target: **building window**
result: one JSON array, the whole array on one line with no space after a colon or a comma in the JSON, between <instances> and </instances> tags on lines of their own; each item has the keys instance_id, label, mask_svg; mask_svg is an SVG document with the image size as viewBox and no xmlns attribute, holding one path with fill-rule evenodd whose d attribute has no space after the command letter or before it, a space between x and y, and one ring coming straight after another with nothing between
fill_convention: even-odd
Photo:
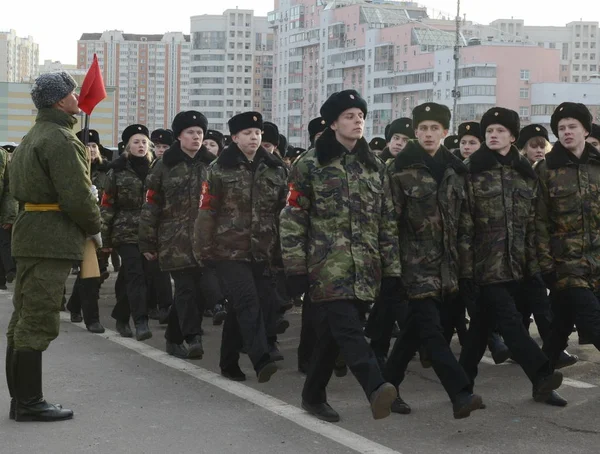
<instances>
[{"instance_id":1,"label":"building window","mask_svg":"<svg viewBox=\"0 0 600 454\"><path fill-rule=\"evenodd\" d=\"M446 81L450 81L451 71L446 71Z\"/></svg>"},{"instance_id":2,"label":"building window","mask_svg":"<svg viewBox=\"0 0 600 454\"><path fill-rule=\"evenodd\" d=\"M528 70L522 70L524 69L520 70L520 79L523 80L530 80L530 71Z\"/></svg>"},{"instance_id":3,"label":"building window","mask_svg":"<svg viewBox=\"0 0 600 454\"><path fill-rule=\"evenodd\" d=\"M520 88L520 99L529 99L529 89L527 88Z\"/></svg>"},{"instance_id":4,"label":"building window","mask_svg":"<svg viewBox=\"0 0 600 454\"><path fill-rule=\"evenodd\" d=\"M580 53L575 53L575 59L578 60L580 59Z\"/></svg>"},{"instance_id":5,"label":"building window","mask_svg":"<svg viewBox=\"0 0 600 454\"><path fill-rule=\"evenodd\" d=\"M523 106L522 105L519 109L519 114L521 118L528 118L529 116L529 107Z\"/></svg>"}]
</instances>

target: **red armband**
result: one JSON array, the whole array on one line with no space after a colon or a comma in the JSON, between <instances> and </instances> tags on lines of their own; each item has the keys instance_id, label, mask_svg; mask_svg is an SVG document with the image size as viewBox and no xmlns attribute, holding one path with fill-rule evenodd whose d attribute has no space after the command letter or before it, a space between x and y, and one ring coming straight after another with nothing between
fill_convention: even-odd
<instances>
[{"instance_id":1,"label":"red armband","mask_svg":"<svg viewBox=\"0 0 600 454\"><path fill-rule=\"evenodd\" d=\"M298 208L302 209L298 202L298 198L304 196L301 192L297 191L293 183L289 183L288 186L288 194L286 202L286 205L290 207Z\"/></svg>"},{"instance_id":2,"label":"red armband","mask_svg":"<svg viewBox=\"0 0 600 454\"><path fill-rule=\"evenodd\" d=\"M101 206L104 207L112 207L113 203L112 198L109 194L105 193L104 192L101 202Z\"/></svg>"},{"instance_id":3,"label":"red armband","mask_svg":"<svg viewBox=\"0 0 600 454\"><path fill-rule=\"evenodd\" d=\"M146 203L155 204L157 204L157 202L155 198L156 194L156 191L148 189L146 193Z\"/></svg>"},{"instance_id":4,"label":"red armband","mask_svg":"<svg viewBox=\"0 0 600 454\"><path fill-rule=\"evenodd\" d=\"M216 197L210 194L209 188L209 184L206 180L202 184L202 190L199 201L199 210L213 210L212 202Z\"/></svg>"}]
</instances>

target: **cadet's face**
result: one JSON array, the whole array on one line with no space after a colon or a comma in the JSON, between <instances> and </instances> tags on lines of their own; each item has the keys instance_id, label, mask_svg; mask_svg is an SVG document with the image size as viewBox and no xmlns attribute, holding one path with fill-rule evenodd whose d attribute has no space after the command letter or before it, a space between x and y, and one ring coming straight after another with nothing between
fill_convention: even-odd
<instances>
[{"instance_id":1,"label":"cadet's face","mask_svg":"<svg viewBox=\"0 0 600 454\"><path fill-rule=\"evenodd\" d=\"M512 134L507 128L503 126L498 124L494 124L487 127L485 134L486 144L489 149L493 151L502 151L508 149L515 140L514 136Z\"/></svg>"},{"instance_id":2,"label":"cadet's face","mask_svg":"<svg viewBox=\"0 0 600 454\"><path fill-rule=\"evenodd\" d=\"M435 153L439 148L441 142L447 134L448 130L443 128L442 123L428 120L420 122L415 131L416 138L423 149L429 153Z\"/></svg>"},{"instance_id":3,"label":"cadet's face","mask_svg":"<svg viewBox=\"0 0 600 454\"><path fill-rule=\"evenodd\" d=\"M332 129L342 138L346 140L357 140L363 137L363 133L365 120L363 112L358 108L351 108L343 112L331 126Z\"/></svg>"},{"instance_id":4,"label":"cadet's face","mask_svg":"<svg viewBox=\"0 0 600 454\"><path fill-rule=\"evenodd\" d=\"M129 147L129 152L134 156L139 157L143 157L147 154L149 147L149 138L142 134L136 134L131 137L128 143Z\"/></svg>"},{"instance_id":5,"label":"cadet's face","mask_svg":"<svg viewBox=\"0 0 600 454\"><path fill-rule=\"evenodd\" d=\"M586 140L586 142L590 144L600 152L600 140L594 137L588 137Z\"/></svg>"},{"instance_id":6,"label":"cadet's face","mask_svg":"<svg viewBox=\"0 0 600 454\"><path fill-rule=\"evenodd\" d=\"M93 142L88 143L88 147L90 151L91 160L94 161L98 159L100 155L99 148L97 144Z\"/></svg>"},{"instance_id":7,"label":"cadet's face","mask_svg":"<svg viewBox=\"0 0 600 454\"><path fill-rule=\"evenodd\" d=\"M73 91L68 95L62 99L57 103L59 108L65 112L71 115L78 115L81 111L78 106L79 95Z\"/></svg>"},{"instance_id":8,"label":"cadet's face","mask_svg":"<svg viewBox=\"0 0 600 454\"><path fill-rule=\"evenodd\" d=\"M528 142L524 148L525 154L528 160L532 163L534 163L545 158L545 146L541 144L537 143L533 143Z\"/></svg>"},{"instance_id":9,"label":"cadet's face","mask_svg":"<svg viewBox=\"0 0 600 454\"><path fill-rule=\"evenodd\" d=\"M586 131L582 124L578 120L571 118L563 118L558 123L558 134L560 143L568 150L575 150L580 148L586 140Z\"/></svg>"},{"instance_id":10,"label":"cadet's face","mask_svg":"<svg viewBox=\"0 0 600 454\"><path fill-rule=\"evenodd\" d=\"M272 154L276 148L274 145L268 142L262 142L261 145L266 151Z\"/></svg>"},{"instance_id":11,"label":"cadet's face","mask_svg":"<svg viewBox=\"0 0 600 454\"><path fill-rule=\"evenodd\" d=\"M405 148L409 140L410 140L408 136L398 133L393 135L389 143L388 144L388 148L392 156L396 157L395 156Z\"/></svg>"},{"instance_id":12,"label":"cadet's face","mask_svg":"<svg viewBox=\"0 0 600 454\"><path fill-rule=\"evenodd\" d=\"M178 138L182 150L192 153L196 152L200 149L203 142L204 133L202 128L198 126L194 126L185 129L181 132Z\"/></svg>"},{"instance_id":13,"label":"cadet's face","mask_svg":"<svg viewBox=\"0 0 600 454\"><path fill-rule=\"evenodd\" d=\"M205 139L203 143L206 149L214 155L218 155L219 147L217 143L213 140L209 139Z\"/></svg>"},{"instance_id":14,"label":"cadet's face","mask_svg":"<svg viewBox=\"0 0 600 454\"><path fill-rule=\"evenodd\" d=\"M244 130L243 130L233 136L232 135L232 139L237 145L244 154L249 155L254 155L258 149L261 143L262 139L262 131L257 128L249 128Z\"/></svg>"},{"instance_id":15,"label":"cadet's face","mask_svg":"<svg viewBox=\"0 0 600 454\"><path fill-rule=\"evenodd\" d=\"M473 136L467 135L463 136L460 142L460 152L463 158L467 158L480 147L481 144L479 139Z\"/></svg>"},{"instance_id":16,"label":"cadet's face","mask_svg":"<svg viewBox=\"0 0 600 454\"><path fill-rule=\"evenodd\" d=\"M159 158L163 156L166 151L169 147L169 145L163 144L155 144L154 151L155 154L157 158Z\"/></svg>"}]
</instances>

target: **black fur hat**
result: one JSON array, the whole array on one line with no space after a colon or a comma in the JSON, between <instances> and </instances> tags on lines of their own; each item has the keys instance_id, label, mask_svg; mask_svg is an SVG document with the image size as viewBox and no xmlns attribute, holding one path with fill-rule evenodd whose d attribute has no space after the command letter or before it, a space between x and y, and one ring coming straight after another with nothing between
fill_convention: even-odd
<instances>
[{"instance_id":1,"label":"black fur hat","mask_svg":"<svg viewBox=\"0 0 600 454\"><path fill-rule=\"evenodd\" d=\"M263 129L262 142L270 143L277 147L279 143L279 131L277 125L271 122L264 122Z\"/></svg>"},{"instance_id":2,"label":"black fur hat","mask_svg":"<svg viewBox=\"0 0 600 454\"><path fill-rule=\"evenodd\" d=\"M172 125L173 134L175 141L183 131L188 128L196 126L201 128L205 135L208 128L208 121L206 117L201 113L196 111L184 111L177 114L173 120Z\"/></svg>"},{"instance_id":3,"label":"black fur hat","mask_svg":"<svg viewBox=\"0 0 600 454\"><path fill-rule=\"evenodd\" d=\"M483 141L483 137L481 133L481 128L479 123L474 121L465 122L460 124L458 128L458 136L459 142L465 136L469 135L473 136L477 138L481 141Z\"/></svg>"},{"instance_id":4,"label":"black fur hat","mask_svg":"<svg viewBox=\"0 0 600 454\"><path fill-rule=\"evenodd\" d=\"M229 129L232 136L243 130L253 128L257 128L263 131L263 120L262 115L258 112L246 112L233 116L228 122Z\"/></svg>"},{"instance_id":5,"label":"black fur hat","mask_svg":"<svg viewBox=\"0 0 600 454\"><path fill-rule=\"evenodd\" d=\"M448 107L444 105L432 102L428 102L415 107L412 112L414 129L416 129L421 122L426 121L435 121L441 124L445 130L450 128L451 113Z\"/></svg>"},{"instance_id":6,"label":"black fur hat","mask_svg":"<svg viewBox=\"0 0 600 454\"><path fill-rule=\"evenodd\" d=\"M591 134L593 118L588 108L583 103L563 102L556 108L551 117L551 128L554 135L558 138L558 125L559 121L565 118L573 118L579 121L588 132Z\"/></svg>"},{"instance_id":7,"label":"black fur hat","mask_svg":"<svg viewBox=\"0 0 600 454\"><path fill-rule=\"evenodd\" d=\"M452 150L460 147L460 140L458 135L449 135L444 139L443 143L446 148L450 150Z\"/></svg>"},{"instance_id":8,"label":"black fur hat","mask_svg":"<svg viewBox=\"0 0 600 454\"><path fill-rule=\"evenodd\" d=\"M549 141L549 137L547 129L543 126L538 124L531 124L521 129L520 133L519 138L515 145L516 145L519 150L523 149L529 140L535 137L543 137L547 141Z\"/></svg>"},{"instance_id":9,"label":"black fur hat","mask_svg":"<svg viewBox=\"0 0 600 454\"><path fill-rule=\"evenodd\" d=\"M88 131L88 143L95 143L99 146L101 145L98 131L91 129L89 130ZM81 142L84 143L84 130L81 130L76 133L76 135Z\"/></svg>"},{"instance_id":10,"label":"black fur hat","mask_svg":"<svg viewBox=\"0 0 600 454\"><path fill-rule=\"evenodd\" d=\"M485 135L485 132L488 126L495 124L499 124L507 128L518 141L520 130L520 121L519 114L513 110L500 107L493 107L483 114L480 124L482 134Z\"/></svg>"},{"instance_id":11,"label":"black fur hat","mask_svg":"<svg viewBox=\"0 0 600 454\"><path fill-rule=\"evenodd\" d=\"M334 93L325 101L320 110L321 115L325 121L327 126L331 125L345 111L352 108L358 108L363 112L365 119L367 116L367 103L356 90L351 89Z\"/></svg>"},{"instance_id":12,"label":"black fur hat","mask_svg":"<svg viewBox=\"0 0 600 454\"><path fill-rule=\"evenodd\" d=\"M386 147L386 142L384 138L378 137L374 137L369 143L369 148L372 150L382 150Z\"/></svg>"},{"instance_id":13,"label":"black fur hat","mask_svg":"<svg viewBox=\"0 0 600 454\"><path fill-rule=\"evenodd\" d=\"M315 136L319 133L324 131L327 127L326 121L322 117L318 117L311 120L308 125L309 138L311 143L313 143Z\"/></svg>"},{"instance_id":14,"label":"black fur hat","mask_svg":"<svg viewBox=\"0 0 600 454\"><path fill-rule=\"evenodd\" d=\"M157 129L151 132L150 140L155 144L161 144L171 146L173 142L173 134L171 130L163 129Z\"/></svg>"},{"instance_id":15,"label":"black fur hat","mask_svg":"<svg viewBox=\"0 0 600 454\"><path fill-rule=\"evenodd\" d=\"M390 124L386 126L385 133L385 141L390 142L394 134L401 134L408 137L410 139L414 139L415 137L412 119L406 117L402 117L395 120Z\"/></svg>"},{"instance_id":16,"label":"black fur hat","mask_svg":"<svg viewBox=\"0 0 600 454\"><path fill-rule=\"evenodd\" d=\"M149 130L146 126L139 124L134 124L129 126L123 131L122 136L122 141L124 145L124 149L126 147L131 137L137 134L142 134L149 138L150 138Z\"/></svg>"}]
</instances>

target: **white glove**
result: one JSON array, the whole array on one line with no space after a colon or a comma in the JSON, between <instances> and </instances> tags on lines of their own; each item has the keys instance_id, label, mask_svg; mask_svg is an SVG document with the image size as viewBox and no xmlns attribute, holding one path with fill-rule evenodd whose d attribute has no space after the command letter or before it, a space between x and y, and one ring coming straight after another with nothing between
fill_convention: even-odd
<instances>
[{"instance_id":1,"label":"white glove","mask_svg":"<svg viewBox=\"0 0 600 454\"><path fill-rule=\"evenodd\" d=\"M94 242L96 244L96 248L99 249L101 249L103 245L101 233L100 232L96 234L88 236L88 238L91 238Z\"/></svg>"},{"instance_id":2,"label":"white glove","mask_svg":"<svg viewBox=\"0 0 600 454\"><path fill-rule=\"evenodd\" d=\"M92 194L98 203L99 199L99 193L97 187L94 185L92 185L90 189L90 190Z\"/></svg>"}]
</instances>

